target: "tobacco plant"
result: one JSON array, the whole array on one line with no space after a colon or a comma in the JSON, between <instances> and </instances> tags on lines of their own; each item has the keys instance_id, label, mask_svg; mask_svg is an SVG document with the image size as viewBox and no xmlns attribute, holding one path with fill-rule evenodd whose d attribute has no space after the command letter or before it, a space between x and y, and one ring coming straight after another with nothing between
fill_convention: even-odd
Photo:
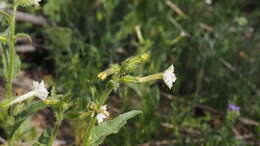
<instances>
[{"instance_id":1,"label":"tobacco plant","mask_svg":"<svg viewBox=\"0 0 260 146\"><path fill-rule=\"evenodd\" d=\"M0 119L7 136L7 142L3 144L11 146L18 145L25 139L18 137L23 133L19 130L29 118L39 110L47 108L51 108L54 112L56 120L54 127L48 124L48 128L42 132L42 134L26 142L31 145L45 145L52 146L55 141L57 133L61 125L65 118L69 118L80 119L83 123L84 130L77 145L89 146L101 144L107 136L118 132L122 126L124 126L129 119L134 117L142 112L138 110L133 110L119 115L115 117L111 117L109 113L109 108L106 104L111 92L116 92L121 84L128 83L139 84L159 80L163 80L167 86L171 89L176 79L174 72L174 66L172 65L163 72L144 76L133 75L140 67L143 63L149 61L150 52L144 52L128 58L119 64L118 63L112 64L105 70L97 75L102 83L106 80L106 85L102 94L98 95L90 100L85 100L87 106L82 109L77 109L77 99L68 94L57 94L54 86L51 90L50 93L43 79L41 82L34 81L32 90L20 96L15 96L13 93L13 81L20 72L21 62L15 50L15 45L18 38L25 37L31 42L33 41L28 34L22 33L16 33L16 12L19 7L38 7L41 0L15 0L12 5L12 10L11 14L0 10L0 13L5 19L8 25L7 29L0 35L0 45L4 75L6 83L6 95L0 104L2 114ZM142 43L143 39L140 31L137 26L137 31L139 35L139 39ZM41 100L34 100L33 97L37 97ZM95 89L95 85L92 85L91 89Z\"/></svg>"}]
</instances>

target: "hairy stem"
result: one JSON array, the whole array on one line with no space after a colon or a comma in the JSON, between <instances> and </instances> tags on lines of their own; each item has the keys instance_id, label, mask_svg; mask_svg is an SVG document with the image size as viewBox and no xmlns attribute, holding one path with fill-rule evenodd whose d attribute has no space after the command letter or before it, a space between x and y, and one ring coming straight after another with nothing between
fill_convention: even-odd
<instances>
[{"instance_id":1,"label":"hairy stem","mask_svg":"<svg viewBox=\"0 0 260 146\"><path fill-rule=\"evenodd\" d=\"M7 82L6 86L7 90L7 94L8 98L11 98L12 96L12 81L13 67L15 51L15 19L17 7L18 6L14 4L13 9L12 17L11 18L9 32L10 32L9 36L10 35L8 39L9 43L9 57L7 71ZM12 146L13 144L13 137L10 137L8 140L8 146ZM12 109L11 110L12 112Z\"/></svg>"},{"instance_id":2,"label":"hairy stem","mask_svg":"<svg viewBox=\"0 0 260 146\"><path fill-rule=\"evenodd\" d=\"M9 99L12 95L12 83L13 67L14 62L15 48L15 18L17 7L18 6L14 5L13 10L13 12L10 24L10 29L9 46L9 58L8 67L7 84L7 93Z\"/></svg>"}]
</instances>

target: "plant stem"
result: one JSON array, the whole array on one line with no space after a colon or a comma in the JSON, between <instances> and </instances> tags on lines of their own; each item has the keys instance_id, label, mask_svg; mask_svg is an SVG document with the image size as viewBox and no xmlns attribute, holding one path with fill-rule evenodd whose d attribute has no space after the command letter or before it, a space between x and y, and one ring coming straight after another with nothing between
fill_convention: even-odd
<instances>
[{"instance_id":1,"label":"plant stem","mask_svg":"<svg viewBox=\"0 0 260 146\"><path fill-rule=\"evenodd\" d=\"M112 92L113 88L111 87L107 88L106 90L101 97L99 102L97 106L97 109L99 109L106 101L110 93Z\"/></svg>"},{"instance_id":2,"label":"plant stem","mask_svg":"<svg viewBox=\"0 0 260 146\"><path fill-rule=\"evenodd\" d=\"M14 5L13 10L12 16L10 24L10 29L9 46L9 58L8 67L7 84L7 93L9 99L12 95L12 85L13 71L13 67L15 51L15 19L17 7L17 5Z\"/></svg>"},{"instance_id":3,"label":"plant stem","mask_svg":"<svg viewBox=\"0 0 260 146\"><path fill-rule=\"evenodd\" d=\"M83 146L89 146L90 145L89 141L90 143L90 139L93 127L94 127L96 120L96 114L93 114L95 115L91 117L89 126L87 127L85 137L84 135Z\"/></svg>"},{"instance_id":4,"label":"plant stem","mask_svg":"<svg viewBox=\"0 0 260 146\"><path fill-rule=\"evenodd\" d=\"M95 125L96 119L97 114L95 112L94 116L91 117L89 126L87 127L85 137L84 135L83 146L88 146L90 145L89 141L90 143L91 132L92 134L92 129L93 129ZM108 87L101 97L99 102L97 106L97 109L99 109L106 101L109 95L113 89L111 86L109 89Z\"/></svg>"},{"instance_id":5,"label":"plant stem","mask_svg":"<svg viewBox=\"0 0 260 146\"><path fill-rule=\"evenodd\" d=\"M15 51L15 19L17 7L18 6L14 4L13 9L12 17L11 18L9 32L10 30L9 43L9 58L7 72L7 82L6 86L7 90L7 97L10 98L12 97L12 83L13 67ZM8 146L12 146L13 144L13 137L10 137L8 140ZM11 110L12 112L12 109Z\"/></svg>"},{"instance_id":6,"label":"plant stem","mask_svg":"<svg viewBox=\"0 0 260 146\"><path fill-rule=\"evenodd\" d=\"M12 139L14 138L10 138L9 140L8 138L7 144L8 146L12 146Z\"/></svg>"},{"instance_id":7,"label":"plant stem","mask_svg":"<svg viewBox=\"0 0 260 146\"><path fill-rule=\"evenodd\" d=\"M50 138L50 140L48 144L48 146L52 146L54 141L57 134L57 132L61 124L63 117L63 113L59 113L58 115L57 113L57 120L55 126L55 127Z\"/></svg>"}]
</instances>

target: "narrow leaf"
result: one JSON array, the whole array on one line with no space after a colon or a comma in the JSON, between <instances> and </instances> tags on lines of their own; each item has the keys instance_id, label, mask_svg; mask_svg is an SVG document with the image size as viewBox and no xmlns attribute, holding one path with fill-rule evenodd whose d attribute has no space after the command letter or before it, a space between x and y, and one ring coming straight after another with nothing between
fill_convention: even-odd
<instances>
[{"instance_id":1,"label":"narrow leaf","mask_svg":"<svg viewBox=\"0 0 260 146\"><path fill-rule=\"evenodd\" d=\"M39 110L45 108L46 106L45 104L40 101L36 101L38 102L35 102L30 105L24 110L20 112L20 113L15 116L15 122L10 129L10 132L9 137L12 137L17 129L19 128L24 121Z\"/></svg>"},{"instance_id":2,"label":"narrow leaf","mask_svg":"<svg viewBox=\"0 0 260 146\"><path fill-rule=\"evenodd\" d=\"M47 146L48 145L51 138L52 133L52 129L53 128L49 127L47 129L43 131L41 135L38 139L38 141L32 146Z\"/></svg>"},{"instance_id":3,"label":"narrow leaf","mask_svg":"<svg viewBox=\"0 0 260 146\"><path fill-rule=\"evenodd\" d=\"M14 55L13 70L12 75L12 79L13 79L20 73L21 63L19 56L15 53Z\"/></svg>"},{"instance_id":4,"label":"narrow leaf","mask_svg":"<svg viewBox=\"0 0 260 146\"><path fill-rule=\"evenodd\" d=\"M32 41L31 37L27 34L23 33L18 33L18 35L17 33L15 37L17 41L18 38L24 38L28 39L29 42L32 43Z\"/></svg>"},{"instance_id":5,"label":"narrow leaf","mask_svg":"<svg viewBox=\"0 0 260 146\"><path fill-rule=\"evenodd\" d=\"M1 10L0 11L0 15L3 15L6 19L8 23L10 22L11 18L11 16L7 13Z\"/></svg>"},{"instance_id":6,"label":"narrow leaf","mask_svg":"<svg viewBox=\"0 0 260 146\"><path fill-rule=\"evenodd\" d=\"M2 60L3 74L6 79L7 77L7 69L8 63L7 65L8 61L8 57L7 50L4 46L6 46L4 44L5 42L4 41L0 41L0 55ZM1 38L3 36L5 39L6 42L6 39L2 34Z\"/></svg>"},{"instance_id":7,"label":"narrow leaf","mask_svg":"<svg viewBox=\"0 0 260 146\"><path fill-rule=\"evenodd\" d=\"M0 35L0 41L4 43L6 43L6 41L7 41L5 36L4 35Z\"/></svg>"},{"instance_id":8,"label":"narrow leaf","mask_svg":"<svg viewBox=\"0 0 260 146\"><path fill-rule=\"evenodd\" d=\"M17 52L14 52L13 61L12 69L11 78L14 79L20 72L21 62L19 56L15 53ZM3 61L4 67L4 71L5 77L7 77L9 73L8 74L8 69L7 69L10 63L10 58L11 54L9 54L10 50L9 50L10 48L7 49L6 47L4 50L3 48L3 55L4 57L2 61ZM10 41L10 30L9 27L7 30L6 28L5 34L6 38L8 38L7 41L7 42Z\"/></svg>"}]
</instances>

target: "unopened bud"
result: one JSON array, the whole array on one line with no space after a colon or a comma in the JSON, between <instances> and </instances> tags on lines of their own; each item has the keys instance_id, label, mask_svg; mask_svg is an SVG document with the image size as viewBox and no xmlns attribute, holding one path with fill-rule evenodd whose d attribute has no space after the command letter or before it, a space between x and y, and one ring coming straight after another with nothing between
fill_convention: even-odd
<instances>
[{"instance_id":1,"label":"unopened bud","mask_svg":"<svg viewBox=\"0 0 260 146\"><path fill-rule=\"evenodd\" d=\"M101 80L107 79L105 78L109 75L105 72L102 72L98 74L98 78Z\"/></svg>"},{"instance_id":2,"label":"unopened bud","mask_svg":"<svg viewBox=\"0 0 260 146\"><path fill-rule=\"evenodd\" d=\"M105 79L109 76L113 74L115 74L119 72L120 70L120 66L118 64L115 64L111 65L111 67L98 74L98 76L97 76L100 80L104 80Z\"/></svg>"},{"instance_id":3,"label":"unopened bud","mask_svg":"<svg viewBox=\"0 0 260 146\"><path fill-rule=\"evenodd\" d=\"M141 56L142 61L145 61L149 59L150 55L147 53L143 54Z\"/></svg>"},{"instance_id":4,"label":"unopened bud","mask_svg":"<svg viewBox=\"0 0 260 146\"><path fill-rule=\"evenodd\" d=\"M51 99L48 99L44 100L44 103L48 105L55 105L60 103L60 101Z\"/></svg>"},{"instance_id":5,"label":"unopened bud","mask_svg":"<svg viewBox=\"0 0 260 146\"><path fill-rule=\"evenodd\" d=\"M122 65L126 71L132 71L136 69L137 65L143 63L148 60L148 59L150 55L148 53L144 53L144 54L136 56L131 57L125 60L122 64Z\"/></svg>"}]
</instances>

